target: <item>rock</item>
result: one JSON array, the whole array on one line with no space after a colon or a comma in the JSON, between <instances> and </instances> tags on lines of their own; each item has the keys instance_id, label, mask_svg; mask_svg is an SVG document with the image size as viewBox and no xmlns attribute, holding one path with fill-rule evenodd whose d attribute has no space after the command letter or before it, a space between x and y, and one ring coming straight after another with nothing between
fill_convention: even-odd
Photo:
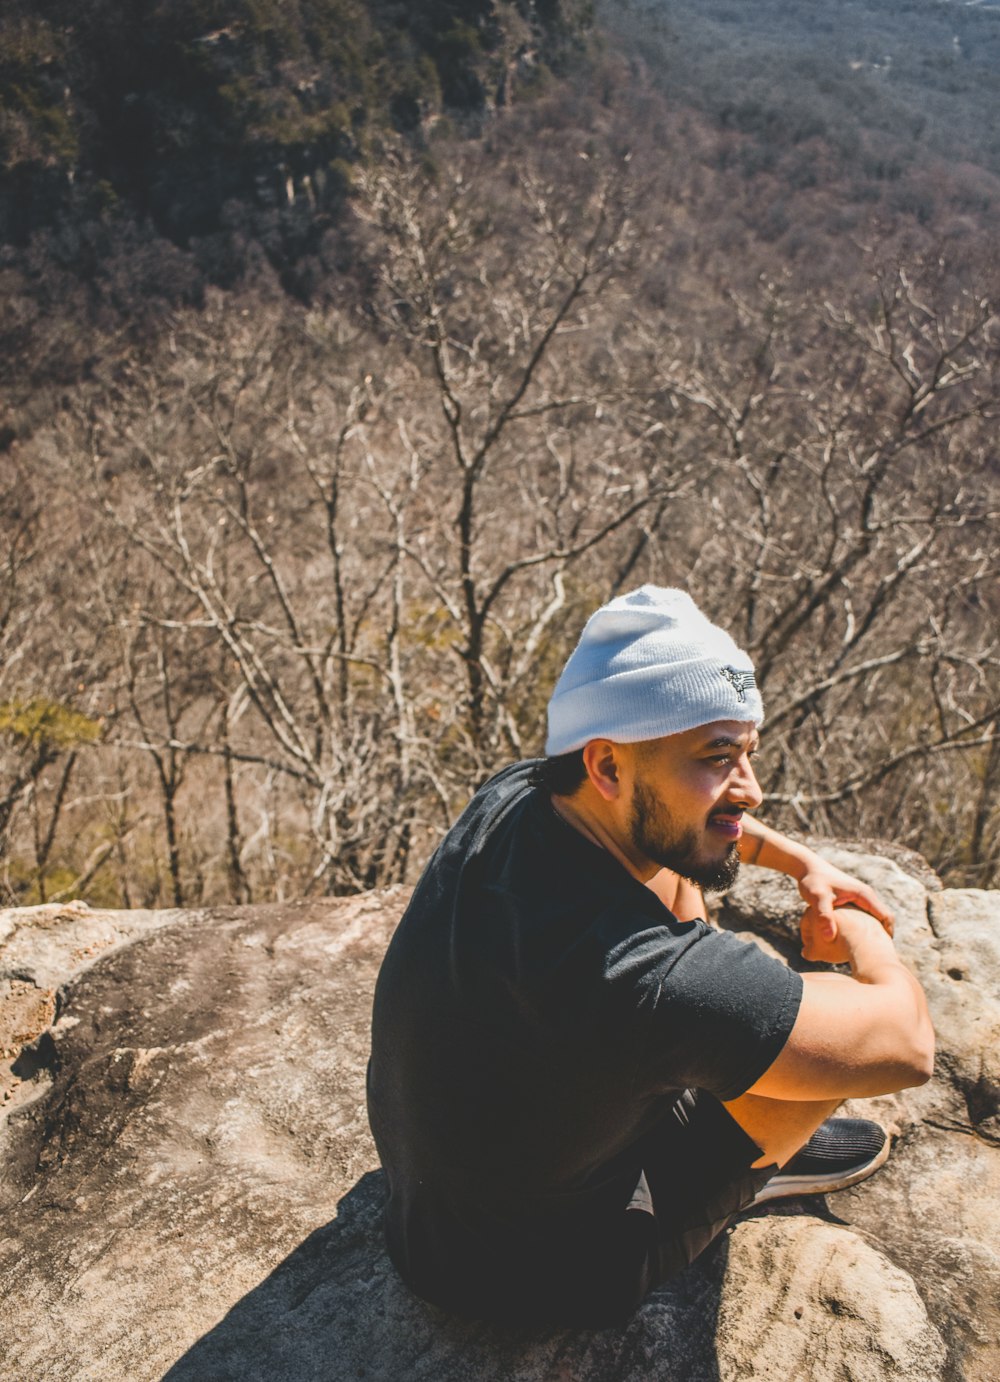
<instances>
[{"instance_id":1,"label":"rock","mask_svg":"<svg viewBox=\"0 0 1000 1382\"><path fill-rule=\"evenodd\" d=\"M1000 975L1000 895L978 890L950 890L929 898L928 921L937 943L933 947L937 964L933 974L926 965L921 978L934 987L935 1019L943 1061L947 1062L952 1080L965 1099L968 1116L978 1135L1000 1147L1000 1004L996 1000L996 976Z\"/></svg>"},{"instance_id":2,"label":"rock","mask_svg":"<svg viewBox=\"0 0 1000 1382\"><path fill-rule=\"evenodd\" d=\"M176 920L184 914L169 910L93 911L83 903L72 902L67 904L49 904L21 909L0 909L0 974L28 980L40 989L53 988L86 969L98 959Z\"/></svg>"},{"instance_id":3,"label":"rock","mask_svg":"<svg viewBox=\"0 0 1000 1382\"><path fill-rule=\"evenodd\" d=\"M941 1377L946 1351L911 1278L853 1232L811 1219L770 1217L742 1222L732 1232L718 1324L720 1382L747 1382L751 1379L811 1378L814 1382L835 1382L846 1377L857 1382L934 1382Z\"/></svg>"},{"instance_id":4,"label":"rock","mask_svg":"<svg viewBox=\"0 0 1000 1382\"><path fill-rule=\"evenodd\" d=\"M1000 1149L997 1144L997 1100L1000 1064L1000 892L927 889L911 871L884 857L824 846L821 853L874 886L894 909L896 948L921 980L929 1001L937 1035L936 1073L929 1085L895 1095L851 1103L845 1111L876 1118L898 1137L888 1166L867 1184L829 1198L830 1209L913 1277L950 1351L945 1377L1000 1378ZM801 907L794 884L757 869L746 869L722 908L723 923L748 930L760 897L765 932L784 939L784 952L794 966L806 969L791 941Z\"/></svg>"},{"instance_id":5,"label":"rock","mask_svg":"<svg viewBox=\"0 0 1000 1382\"><path fill-rule=\"evenodd\" d=\"M738 1379L994 1379L1000 1375L1000 1160L995 1117L1000 915L998 895L933 891L890 859L852 854L842 861L893 896L901 948L928 986L940 1033L939 1075L925 1088L862 1104L897 1132L895 1154L872 1181L825 1200L783 1202L738 1222L693 1268L651 1296L621 1330L515 1331L454 1319L411 1297L385 1258L378 1222L385 1189L366 1125L364 1083L372 982L405 898L401 890L330 902L167 913L100 913L77 907L0 913L0 1037L11 1096L0 1108L0 1284L6 1309L0 1377L13 1381L192 1382L372 1379L384 1382L569 1382L734 1382ZM722 909L724 925L760 928L793 960L797 894L750 869Z\"/></svg>"}]
</instances>

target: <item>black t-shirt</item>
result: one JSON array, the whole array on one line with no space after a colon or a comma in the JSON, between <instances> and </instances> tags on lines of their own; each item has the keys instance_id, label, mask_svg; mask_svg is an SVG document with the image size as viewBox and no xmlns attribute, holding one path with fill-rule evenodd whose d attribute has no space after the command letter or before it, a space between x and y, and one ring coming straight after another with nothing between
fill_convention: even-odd
<instances>
[{"instance_id":1,"label":"black t-shirt","mask_svg":"<svg viewBox=\"0 0 1000 1382\"><path fill-rule=\"evenodd\" d=\"M700 921L681 922L611 856L558 816L546 791L531 784L531 762L506 768L480 790L434 854L388 948L376 986L368 1096L370 1122L390 1186L385 1225L390 1256L408 1283L425 1298L459 1309L482 1312L515 1281L527 1285L585 1270L585 1259L623 1214L642 1168L638 1142L668 1111L680 1089L697 1086L726 1101L744 1092L772 1064L792 1029L801 997L801 978L759 949Z\"/></svg>"}]
</instances>

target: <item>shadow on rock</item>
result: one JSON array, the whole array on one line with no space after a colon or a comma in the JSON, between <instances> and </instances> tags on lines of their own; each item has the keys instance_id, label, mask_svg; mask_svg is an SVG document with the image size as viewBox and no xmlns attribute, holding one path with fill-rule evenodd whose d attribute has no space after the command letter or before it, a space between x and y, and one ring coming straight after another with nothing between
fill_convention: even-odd
<instances>
[{"instance_id":1,"label":"shadow on rock","mask_svg":"<svg viewBox=\"0 0 1000 1382\"><path fill-rule=\"evenodd\" d=\"M380 1219L386 1186L381 1172L368 1172L339 1202L337 1219L312 1234L169 1369L161 1382L335 1382L493 1382L502 1377L507 1382L641 1382L655 1376L659 1382L718 1382L714 1333L726 1260L725 1237L678 1280L653 1293L624 1327L597 1331L519 1330L458 1319L420 1301L403 1285L384 1252Z\"/></svg>"}]
</instances>

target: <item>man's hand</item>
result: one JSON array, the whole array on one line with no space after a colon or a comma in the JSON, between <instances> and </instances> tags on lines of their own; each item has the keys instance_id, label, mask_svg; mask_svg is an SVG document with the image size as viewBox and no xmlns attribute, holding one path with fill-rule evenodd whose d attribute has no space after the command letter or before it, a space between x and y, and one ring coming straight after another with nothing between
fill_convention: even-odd
<instances>
[{"instance_id":1,"label":"man's hand","mask_svg":"<svg viewBox=\"0 0 1000 1382\"><path fill-rule=\"evenodd\" d=\"M870 914L850 909L835 918L833 927L822 923L807 909L800 922L800 931L802 942L802 955L806 960L834 965L850 964L852 951L844 925L846 918L862 920L870 927L874 921Z\"/></svg>"},{"instance_id":2,"label":"man's hand","mask_svg":"<svg viewBox=\"0 0 1000 1382\"><path fill-rule=\"evenodd\" d=\"M876 918L890 938L894 933L894 919L891 911L871 887L813 854L806 871L797 881L800 893L807 906L800 923L804 958L842 964L848 959L843 943L839 941L836 908L854 907ZM832 958L834 951L840 958Z\"/></svg>"},{"instance_id":3,"label":"man's hand","mask_svg":"<svg viewBox=\"0 0 1000 1382\"><path fill-rule=\"evenodd\" d=\"M838 924L835 914L837 908L853 906L877 919L888 936L893 936L894 924L892 912L871 887L829 863L807 846L764 825L752 817L745 815L739 848L742 861L774 869L795 878L807 909L802 919L803 953L806 958L821 958L808 953L807 947L821 942L832 944L837 940Z\"/></svg>"},{"instance_id":4,"label":"man's hand","mask_svg":"<svg viewBox=\"0 0 1000 1382\"><path fill-rule=\"evenodd\" d=\"M867 912L848 906L837 911L835 937L827 938L804 925L805 954L808 959L850 965L851 974L804 973L801 1005L792 1032L774 1063L748 1092L776 1099L817 1099L867 1096L923 1084L933 1071L934 1036L925 998L918 982L900 960L882 922Z\"/></svg>"}]
</instances>

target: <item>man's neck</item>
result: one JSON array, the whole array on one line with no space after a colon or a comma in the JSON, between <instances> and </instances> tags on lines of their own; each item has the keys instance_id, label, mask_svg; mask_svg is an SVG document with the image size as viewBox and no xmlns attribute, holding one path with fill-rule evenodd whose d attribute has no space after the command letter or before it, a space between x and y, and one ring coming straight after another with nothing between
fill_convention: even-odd
<instances>
[{"instance_id":1,"label":"man's neck","mask_svg":"<svg viewBox=\"0 0 1000 1382\"><path fill-rule=\"evenodd\" d=\"M626 837L598 811L588 805L583 790L572 797L560 796L552 793L550 798L554 810L571 826L594 844L610 853L629 873L639 881L645 883L657 872L657 866L631 851Z\"/></svg>"}]
</instances>

